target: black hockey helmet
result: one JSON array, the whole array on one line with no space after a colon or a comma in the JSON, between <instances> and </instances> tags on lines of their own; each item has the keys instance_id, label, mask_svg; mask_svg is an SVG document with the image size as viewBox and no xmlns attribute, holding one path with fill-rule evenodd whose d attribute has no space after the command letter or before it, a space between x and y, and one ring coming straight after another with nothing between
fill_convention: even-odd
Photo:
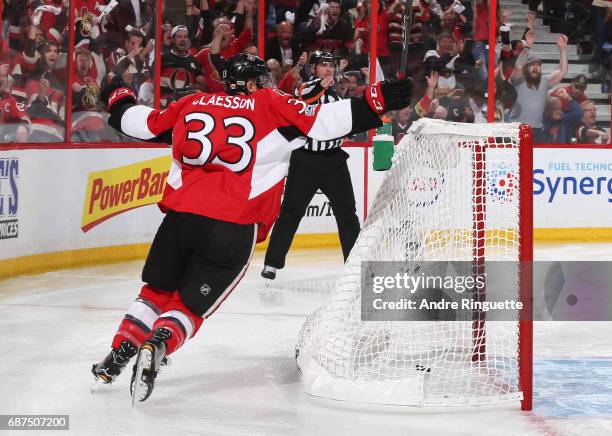
<instances>
[{"instance_id":1,"label":"black hockey helmet","mask_svg":"<svg viewBox=\"0 0 612 436\"><path fill-rule=\"evenodd\" d=\"M260 58L251 54L241 53L230 58L226 63L222 73L222 78L225 83L225 91L230 94L235 94L239 92L248 93L246 85L248 80L254 80L258 88L275 87L275 84L269 68L264 61Z\"/></svg>"},{"instance_id":2,"label":"black hockey helmet","mask_svg":"<svg viewBox=\"0 0 612 436\"><path fill-rule=\"evenodd\" d=\"M330 63L336 66L336 59L334 55L330 52L325 50L316 50L310 55L309 62L310 64L315 65L322 63Z\"/></svg>"}]
</instances>

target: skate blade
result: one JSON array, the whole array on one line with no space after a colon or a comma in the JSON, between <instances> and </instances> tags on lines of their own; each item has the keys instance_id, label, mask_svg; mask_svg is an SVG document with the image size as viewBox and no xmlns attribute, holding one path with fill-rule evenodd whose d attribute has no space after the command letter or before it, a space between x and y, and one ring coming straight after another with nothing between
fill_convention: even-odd
<instances>
[{"instance_id":1,"label":"skate blade","mask_svg":"<svg viewBox=\"0 0 612 436\"><path fill-rule=\"evenodd\" d=\"M168 366L172 365L173 362L172 359L166 356L162 359L160 366L158 370L158 375Z\"/></svg>"},{"instance_id":2,"label":"skate blade","mask_svg":"<svg viewBox=\"0 0 612 436\"><path fill-rule=\"evenodd\" d=\"M140 403L147 396L148 390L148 384L143 379L143 375L145 371L149 371L151 368L153 359L153 355L152 351L146 348L142 348L139 353L136 365L136 375L132 392L132 406L134 407L137 399Z\"/></svg>"},{"instance_id":3,"label":"skate blade","mask_svg":"<svg viewBox=\"0 0 612 436\"><path fill-rule=\"evenodd\" d=\"M99 378L97 378L90 387L90 391L93 395L102 385L106 384L104 380Z\"/></svg>"}]
</instances>

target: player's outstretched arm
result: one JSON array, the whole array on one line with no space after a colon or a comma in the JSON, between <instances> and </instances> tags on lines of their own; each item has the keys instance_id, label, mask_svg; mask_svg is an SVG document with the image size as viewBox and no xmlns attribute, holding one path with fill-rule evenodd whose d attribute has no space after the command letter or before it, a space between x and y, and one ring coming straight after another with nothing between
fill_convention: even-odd
<instances>
[{"instance_id":1,"label":"player's outstretched arm","mask_svg":"<svg viewBox=\"0 0 612 436\"><path fill-rule=\"evenodd\" d=\"M412 92L412 82L410 78L399 80L388 80L376 83L368 87L362 98L353 98L316 106L308 106L303 102L295 100L288 100L297 106L301 104L303 108L298 111L283 110L282 105L277 107L282 116L305 135L315 140L321 141L339 138L366 131L382 125L379 115L389 111L403 108L409 105Z\"/></svg>"}]
</instances>

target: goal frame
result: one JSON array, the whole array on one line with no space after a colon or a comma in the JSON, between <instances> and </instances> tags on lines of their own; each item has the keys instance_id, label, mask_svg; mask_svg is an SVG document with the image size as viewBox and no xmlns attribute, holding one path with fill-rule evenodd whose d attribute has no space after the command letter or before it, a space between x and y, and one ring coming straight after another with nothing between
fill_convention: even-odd
<instances>
[{"instance_id":1,"label":"goal frame","mask_svg":"<svg viewBox=\"0 0 612 436\"><path fill-rule=\"evenodd\" d=\"M444 134L464 136L466 142L456 143L455 147L472 149L471 163L463 167L472 183L464 189L464 195L471 195L471 205L463 203L463 218L467 237L473 238L469 252L465 253L474 273L484 273L485 256L497 256L493 253L488 252L490 239L488 221L495 222L500 211L495 198L491 197L490 178L494 176L487 169L487 165L493 165L493 170L497 169L496 156L502 156L494 150L504 153L516 150L512 172L520 179L514 186L510 183L509 195L514 195L513 218L514 240L511 259L516 263L516 295L523 304L514 319L514 344L505 355L513 359L513 369L509 374L514 374L514 399L511 390L501 394L500 402L512 400L520 403L523 410L532 410L532 360L533 338L532 297L533 223L533 148L531 128L525 125L492 126L471 131L471 124L427 122L416 123L411 130L418 135L446 136ZM412 405L422 407L436 407L437 401L442 406L478 405L497 404L475 394L473 402L460 394L457 403L450 401L454 394L444 395L444 389L440 390L440 376L436 375L436 385L431 392L438 392L438 400L420 402L418 392L413 396L411 375L393 387L385 379L357 378L353 385L350 353L334 364L334 356L341 356L350 349L351 336L349 332L354 328L360 331L361 327L346 324L342 327L342 317L338 318L338 310L350 293L353 270L359 262L371 258L366 255L353 253L349 259L346 272L329 301L309 317L302 328L298 345L298 366L302 374L305 391L311 395L349 401L360 391L366 394L359 402L378 404ZM497 325L486 322L486 313L473 313L465 340L466 362L472 361L476 368L496 365L497 341L503 340ZM333 348L344 338L348 338L349 348L339 348L337 355ZM385 200L375 204L377 217L369 224L374 226ZM320 315L323 321L321 334L311 329L316 328ZM484 298L487 289L481 289L482 294L474 297ZM326 307L337 315L325 315ZM340 321L338 334L332 325ZM329 342L325 342L326 330L331 334ZM355 248L362 250L370 245L366 243ZM347 367L347 377L333 375L343 373ZM355 313L353 309L348 309L352 320ZM489 346L495 347L488 352L493 354L486 353ZM377 250L372 246L374 257ZM487 201L495 203L487 206Z\"/></svg>"}]
</instances>

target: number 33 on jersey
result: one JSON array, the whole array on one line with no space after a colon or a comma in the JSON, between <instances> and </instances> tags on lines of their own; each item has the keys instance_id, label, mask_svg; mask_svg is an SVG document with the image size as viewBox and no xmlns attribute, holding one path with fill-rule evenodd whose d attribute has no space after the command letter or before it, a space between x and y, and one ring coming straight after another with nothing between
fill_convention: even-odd
<instances>
[{"instance_id":1,"label":"number 33 on jersey","mask_svg":"<svg viewBox=\"0 0 612 436\"><path fill-rule=\"evenodd\" d=\"M164 210L193 213L221 220L244 224L259 223L261 231L258 239L263 239L277 215L291 151L303 145L305 136L320 140L333 139L345 136L354 130L356 125L367 128L375 127L380 121L371 111L355 110L355 102L345 100L325 105L310 106L276 90L262 89L248 96L220 94L193 94L176 101L163 110L155 110L142 106L132 106L123 112L120 119L121 130L128 135L145 140L151 140L172 131L173 163L160 207Z\"/></svg>"}]
</instances>

